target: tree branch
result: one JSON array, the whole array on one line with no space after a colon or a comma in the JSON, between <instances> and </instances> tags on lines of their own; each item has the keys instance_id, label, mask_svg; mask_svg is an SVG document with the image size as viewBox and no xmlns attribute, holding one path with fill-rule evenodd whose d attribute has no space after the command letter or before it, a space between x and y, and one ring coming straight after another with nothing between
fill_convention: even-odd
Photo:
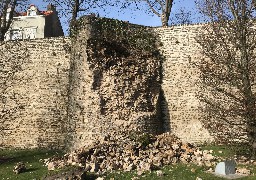
<instances>
[{"instance_id":1,"label":"tree branch","mask_svg":"<svg viewBox=\"0 0 256 180\"><path fill-rule=\"evenodd\" d=\"M153 12L155 14L159 17L161 17L161 14L156 11L152 5L149 0L146 0L146 1L150 8Z\"/></svg>"}]
</instances>

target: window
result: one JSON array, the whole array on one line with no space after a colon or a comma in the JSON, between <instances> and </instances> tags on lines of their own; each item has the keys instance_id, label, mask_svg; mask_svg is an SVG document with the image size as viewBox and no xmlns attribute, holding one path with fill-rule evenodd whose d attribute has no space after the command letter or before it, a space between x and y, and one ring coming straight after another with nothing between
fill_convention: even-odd
<instances>
[{"instance_id":1,"label":"window","mask_svg":"<svg viewBox=\"0 0 256 180\"><path fill-rule=\"evenodd\" d=\"M10 31L10 40L13 40L22 39L22 33L20 29L13 29L11 30Z\"/></svg>"},{"instance_id":2,"label":"window","mask_svg":"<svg viewBox=\"0 0 256 180\"><path fill-rule=\"evenodd\" d=\"M38 13L34 10L28 10L28 16L36 16L37 14Z\"/></svg>"},{"instance_id":3,"label":"window","mask_svg":"<svg viewBox=\"0 0 256 180\"><path fill-rule=\"evenodd\" d=\"M36 37L37 27L31 27L27 28L24 28L24 37L22 38L27 39L35 39Z\"/></svg>"}]
</instances>

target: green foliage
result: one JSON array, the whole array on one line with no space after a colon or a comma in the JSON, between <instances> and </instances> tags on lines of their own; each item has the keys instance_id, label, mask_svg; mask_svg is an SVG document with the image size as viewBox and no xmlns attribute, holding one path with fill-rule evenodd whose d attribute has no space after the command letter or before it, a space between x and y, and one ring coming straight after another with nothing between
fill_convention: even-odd
<instances>
[{"instance_id":1,"label":"green foliage","mask_svg":"<svg viewBox=\"0 0 256 180\"><path fill-rule=\"evenodd\" d=\"M144 133L140 135L137 140L140 144L141 142L142 147L145 147L152 143L152 139L150 135L148 133Z\"/></svg>"},{"instance_id":2,"label":"green foliage","mask_svg":"<svg viewBox=\"0 0 256 180\"><path fill-rule=\"evenodd\" d=\"M106 18L98 18L87 16L77 19L75 30L74 38L79 31L87 28L91 28L93 40L96 43L100 41L111 41L119 43L124 46L125 46L129 49L134 51L138 51L144 53L155 53L158 48L161 44L159 40L156 35L150 27L141 26L122 21Z\"/></svg>"},{"instance_id":3,"label":"green foliage","mask_svg":"<svg viewBox=\"0 0 256 180\"><path fill-rule=\"evenodd\" d=\"M153 136L151 134L147 133L143 133L135 131L132 131L131 133L130 131L129 138L137 143L141 144L142 147L145 148L154 141Z\"/></svg>"},{"instance_id":4,"label":"green foliage","mask_svg":"<svg viewBox=\"0 0 256 180\"><path fill-rule=\"evenodd\" d=\"M120 77L120 74L127 76L128 79L135 79L136 76L142 73L151 73L151 75L159 84L161 83L158 77L161 73L161 65L164 58L162 56L159 49L160 43L158 38L151 28L132 24L126 22L105 18L99 18L88 16L79 19L76 23L76 33L73 37L71 42L75 43L73 47L83 47L81 53L86 49L87 60L90 65L90 69L94 72L94 80L93 88L97 90L100 86L104 72L112 71L116 77ZM77 48L73 48L74 55L74 59L78 58ZM131 69L135 67L140 69L135 73L131 73ZM147 67L151 63L155 69ZM106 101L102 101L103 105ZM103 109L101 113L105 113Z\"/></svg>"}]
</instances>

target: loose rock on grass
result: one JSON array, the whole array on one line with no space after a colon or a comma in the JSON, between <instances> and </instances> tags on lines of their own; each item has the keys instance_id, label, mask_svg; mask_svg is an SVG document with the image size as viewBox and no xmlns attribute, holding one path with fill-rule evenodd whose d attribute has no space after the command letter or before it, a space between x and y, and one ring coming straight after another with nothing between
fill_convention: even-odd
<instances>
[{"instance_id":1,"label":"loose rock on grass","mask_svg":"<svg viewBox=\"0 0 256 180\"><path fill-rule=\"evenodd\" d=\"M146 171L156 170L164 165L173 164L179 162L188 163L192 162L198 165L205 165L209 166L213 165L215 158L210 151L202 151L190 143L183 143L174 135L169 133L165 133L157 136L153 136L148 134L132 134L123 133L123 134L114 136L108 135L91 146L85 146L69 153L64 155L64 157L58 159L54 158L45 159L45 163L49 170L54 170L54 169L72 165L82 167L87 171L102 174L107 173L105 172L115 170L128 171L137 170L139 176Z\"/></svg>"},{"instance_id":2,"label":"loose rock on grass","mask_svg":"<svg viewBox=\"0 0 256 180\"><path fill-rule=\"evenodd\" d=\"M26 171L26 167L24 163L25 162L18 162L14 167L13 171L15 174L19 174Z\"/></svg>"}]
</instances>

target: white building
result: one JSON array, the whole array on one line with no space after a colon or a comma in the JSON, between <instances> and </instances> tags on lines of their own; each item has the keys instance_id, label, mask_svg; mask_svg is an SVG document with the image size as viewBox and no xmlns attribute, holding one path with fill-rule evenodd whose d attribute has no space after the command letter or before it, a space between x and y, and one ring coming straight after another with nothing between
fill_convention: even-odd
<instances>
[{"instance_id":1,"label":"white building","mask_svg":"<svg viewBox=\"0 0 256 180\"><path fill-rule=\"evenodd\" d=\"M58 19L58 14L53 5L48 5L47 7L47 11L39 11L37 7L34 5L30 5L26 13L19 13L14 17L11 25L8 32L5 35L5 40L30 39L52 37L64 36L64 35L59 18ZM8 13L7 16L8 18Z\"/></svg>"}]
</instances>

